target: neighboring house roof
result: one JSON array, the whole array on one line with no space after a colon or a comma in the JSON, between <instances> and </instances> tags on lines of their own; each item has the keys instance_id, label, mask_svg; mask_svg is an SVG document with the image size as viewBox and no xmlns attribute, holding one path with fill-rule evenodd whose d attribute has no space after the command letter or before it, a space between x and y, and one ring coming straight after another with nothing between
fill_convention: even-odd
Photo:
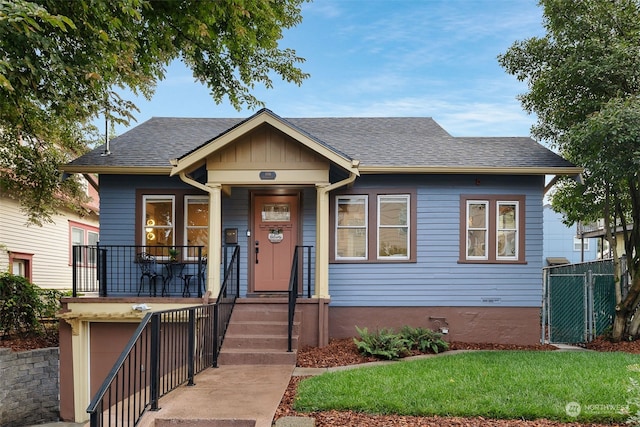
<instances>
[{"instance_id":1,"label":"neighboring house roof","mask_svg":"<svg viewBox=\"0 0 640 427\"><path fill-rule=\"evenodd\" d=\"M171 159L179 159L216 140L248 120L275 118L283 124L334 151L337 155L359 161L359 170L363 173L479 173L525 174L579 174L580 169L528 137L453 137L431 118L422 117L332 118L281 118L265 108L247 119L231 118L152 118L111 141L109 149L111 155L102 155L106 148L102 146L64 166L66 172L121 173L145 174L171 172Z\"/></svg>"}]
</instances>

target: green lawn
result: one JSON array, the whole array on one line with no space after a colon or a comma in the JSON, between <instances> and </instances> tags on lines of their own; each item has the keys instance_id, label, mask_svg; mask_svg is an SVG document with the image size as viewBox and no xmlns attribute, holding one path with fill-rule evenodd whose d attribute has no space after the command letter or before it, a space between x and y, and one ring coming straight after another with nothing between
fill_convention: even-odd
<instances>
[{"instance_id":1,"label":"green lawn","mask_svg":"<svg viewBox=\"0 0 640 427\"><path fill-rule=\"evenodd\" d=\"M508 351L482 351L465 353L329 373L306 379L299 384L295 407L297 411L350 410L374 414L428 415L501 418L506 419L536 419L543 418L562 421L602 422L627 420L628 414L621 413L631 399L640 397L640 390L629 392L630 378L640 379L640 356L626 353ZM573 402L580 404L580 413L577 418L568 415L565 407Z\"/></svg>"}]
</instances>

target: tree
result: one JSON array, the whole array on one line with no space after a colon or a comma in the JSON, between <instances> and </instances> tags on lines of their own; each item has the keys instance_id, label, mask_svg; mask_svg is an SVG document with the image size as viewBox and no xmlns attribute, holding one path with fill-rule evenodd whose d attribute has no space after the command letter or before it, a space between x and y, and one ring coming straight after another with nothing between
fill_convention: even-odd
<instances>
[{"instance_id":1,"label":"tree","mask_svg":"<svg viewBox=\"0 0 640 427\"><path fill-rule=\"evenodd\" d=\"M637 337L640 324L640 316L635 316L640 300L640 136L640 9L638 0L585 0L578 2L563 0L542 0L546 35L515 42L498 60L507 72L528 83L528 92L519 97L526 111L537 114L537 122L532 129L533 136L547 141L569 160L585 169L582 183L568 179L560 180L552 197L553 209L566 213L567 224L604 218L606 234L611 247L615 248L616 227L622 228L631 286L626 296L621 290L619 254L613 253L616 270L616 309L612 337L616 342L625 337Z\"/></svg>"},{"instance_id":2,"label":"tree","mask_svg":"<svg viewBox=\"0 0 640 427\"><path fill-rule=\"evenodd\" d=\"M254 108L263 104L250 93L257 83L271 89L274 76L299 85L309 76L296 66L304 61L294 50L279 48L283 29L293 27L302 20L300 6L304 0L241 0L227 1L171 0L158 2L149 0L0 0L0 190L19 199L31 222L47 221L61 206L76 205L81 193L75 180L60 180L58 165L85 152L90 144L97 141L97 129L90 125L93 119L104 113L110 122L126 124L133 118L134 104L118 96L117 89L127 88L150 99L158 80L162 80L167 65L174 59L180 59L192 69L194 78L209 87L214 102L221 103L225 98L237 109L244 105Z\"/></svg>"}]
</instances>

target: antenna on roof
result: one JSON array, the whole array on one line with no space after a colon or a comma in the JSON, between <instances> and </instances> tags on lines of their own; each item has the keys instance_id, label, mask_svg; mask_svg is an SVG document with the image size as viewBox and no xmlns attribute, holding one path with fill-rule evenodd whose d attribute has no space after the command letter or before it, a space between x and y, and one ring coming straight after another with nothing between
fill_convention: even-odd
<instances>
[{"instance_id":1,"label":"antenna on roof","mask_svg":"<svg viewBox=\"0 0 640 427\"><path fill-rule=\"evenodd\" d=\"M104 150L101 154L101 156L107 156L111 154L110 151L109 143L108 116L108 103L106 103L105 110L105 146Z\"/></svg>"}]
</instances>

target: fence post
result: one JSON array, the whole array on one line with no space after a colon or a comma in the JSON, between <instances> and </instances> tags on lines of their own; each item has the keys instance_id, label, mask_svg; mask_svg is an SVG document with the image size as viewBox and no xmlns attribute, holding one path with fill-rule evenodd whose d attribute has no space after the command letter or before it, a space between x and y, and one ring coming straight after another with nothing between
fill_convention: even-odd
<instances>
[{"instance_id":1,"label":"fence post","mask_svg":"<svg viewBox=\"0 0 640 427\"><path fill-rule=\"evenodd\" d=\"M160 320L161 314L153 314L151 321L151 342L150 367L151 371L150 376L150 390L151 410L156 411L160 408L158 406L159 396L159 374L160 354L161 349L160 346Z\"/></svg>"},{"instance_id":2,"label":"fence post","mask_svg":"<svg viewBox=\"0 0 640 427\"><path fill-rule=\"evenodd\" d=\"M587 313L588 328L587 329L587 342L593 341L594 335L595 321L594 306L594 278L592 270L588 270L587 273L587 296L586 294L588 312Z\"/></svg>"},{"instance_id":3,"label":"fence post","mask_svg":"<svg viewBox=\"0 0 640 427\"><path fill-rule=\"evenodd\" d=\"M99 268L98 267L99 274L99 284L100 294L103 298L107 296L107 265L106 267L107 261L107 249L100 249L98 245L98 250Z\"/></svg>"},{"instance_id":4,"label":"fence post","mask_svg":"<svg viewBox=\"0 0 640 427\"><path fill-rule=\"evenodd\" d=\"M189 309L188 330L188 348L187 352L188 356L188 386L194 386L194 366L195 360L194 356L195 336L195 314L196 308Z\"/></svg>"},{"instance_id":5,"label":"fence post","mask_svg":"<svg viewBox=\"0 0 640 427\"><path fill-rule=\"evenodd\" d=\"M541 344L545 344L546 334L546 327L547 323L546 314L546 309L548 302L547 287L548 269L543 269L543 293L542 302L541 325Z\"/></svg>"}]
</instances>

